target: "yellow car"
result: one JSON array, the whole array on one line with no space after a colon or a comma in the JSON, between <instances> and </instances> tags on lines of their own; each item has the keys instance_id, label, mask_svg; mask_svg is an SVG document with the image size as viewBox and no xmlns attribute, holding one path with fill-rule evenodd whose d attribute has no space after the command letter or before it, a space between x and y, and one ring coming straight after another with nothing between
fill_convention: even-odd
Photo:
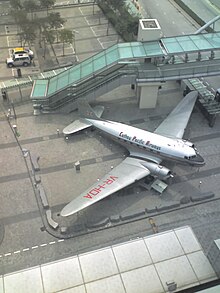
<instances>
[{"instance_id":1,"label":"yellow car","mask_svg":"<svg viewBox=\"0 0 220 293\"><path fill-rule=\"evenodd\" d=\"M15 48L11 49L11 53L13 57L14 56L18 54L28 54L31 60L32 59L34 58L34 54L33 51L28 48L20 47Z\"/></svg>"}]
</instances>

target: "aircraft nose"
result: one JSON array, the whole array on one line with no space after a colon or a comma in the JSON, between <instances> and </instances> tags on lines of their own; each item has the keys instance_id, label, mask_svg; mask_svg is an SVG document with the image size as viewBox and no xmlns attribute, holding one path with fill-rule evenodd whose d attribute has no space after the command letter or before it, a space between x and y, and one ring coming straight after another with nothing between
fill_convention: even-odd
<instances>
[{"instance_id":1,"label":"aircraft nose","mask_svg":"<svg viewBox=\"0 0 220 293\"><path fill-rule=\"evenodd\" d=\"M197 163L200 165L204 165L205 163L204 159L201 155L197 154L196 159Z\"/></svg>"}]
</instances>

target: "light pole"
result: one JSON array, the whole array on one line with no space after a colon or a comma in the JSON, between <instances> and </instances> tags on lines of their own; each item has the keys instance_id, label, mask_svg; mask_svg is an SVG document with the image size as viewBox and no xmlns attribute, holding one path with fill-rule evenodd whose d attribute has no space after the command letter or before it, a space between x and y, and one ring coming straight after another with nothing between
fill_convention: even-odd
<instances>
[{"instance_id":1,"label":"light pole","mask_svg":"<svg viewBox=\"0 0 220 293\"><path fill-rule=\"evenodd\" d=\"M74 46L75 56L76 54L76 44L75 35L80 33L78 31L73 29L72 31L73 37Z\"/></svg>"}]
</instances>

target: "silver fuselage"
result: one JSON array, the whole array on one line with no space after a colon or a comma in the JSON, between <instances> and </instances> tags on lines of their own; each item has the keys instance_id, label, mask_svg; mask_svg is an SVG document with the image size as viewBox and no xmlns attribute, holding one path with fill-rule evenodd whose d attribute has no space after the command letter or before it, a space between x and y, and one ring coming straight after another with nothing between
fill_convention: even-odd
<instances>
[{"instance_id":1,"label":"silver fuselage","mask_svg":"<svg viewBox=\"0 0 220 293\"><path fill-rule=\"evenodd\" d=\"M200 156L195 148L193 143L180 139L176 139L167 137L124 124L107 120L101 120L89 119L85 119L90 122L97 128L107 134L113 139L123 146L127 148L131 155L136 156L143 159L151 160L157 163L157 158L164 159L168 159L186 163L191 165L195 165L199 166L204 165L204 159Z\"/></svg>"}]
</instances>

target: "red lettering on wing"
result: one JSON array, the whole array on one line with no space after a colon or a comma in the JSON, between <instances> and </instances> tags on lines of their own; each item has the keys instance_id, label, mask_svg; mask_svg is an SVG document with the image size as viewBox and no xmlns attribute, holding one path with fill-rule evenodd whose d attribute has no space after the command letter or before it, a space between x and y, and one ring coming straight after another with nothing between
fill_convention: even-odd
<instances>
[{"instance_id":1,"label":"red lettering on wing","mask_svg":"<svg viewBox=\"0 0 220 293\"><path fill-rule=\"evenodd\" d=\"M105 181L104 180L102 185L100 185L100 184L96 187L90 190L87 194L87 195L82 196L88 199L92 199L97 195L102 192L102 190L106 188L106 185L109 185L113 183L119 178L115 176L109 176L109 179L108 177Z\"/></svg>"}]
</instances>

